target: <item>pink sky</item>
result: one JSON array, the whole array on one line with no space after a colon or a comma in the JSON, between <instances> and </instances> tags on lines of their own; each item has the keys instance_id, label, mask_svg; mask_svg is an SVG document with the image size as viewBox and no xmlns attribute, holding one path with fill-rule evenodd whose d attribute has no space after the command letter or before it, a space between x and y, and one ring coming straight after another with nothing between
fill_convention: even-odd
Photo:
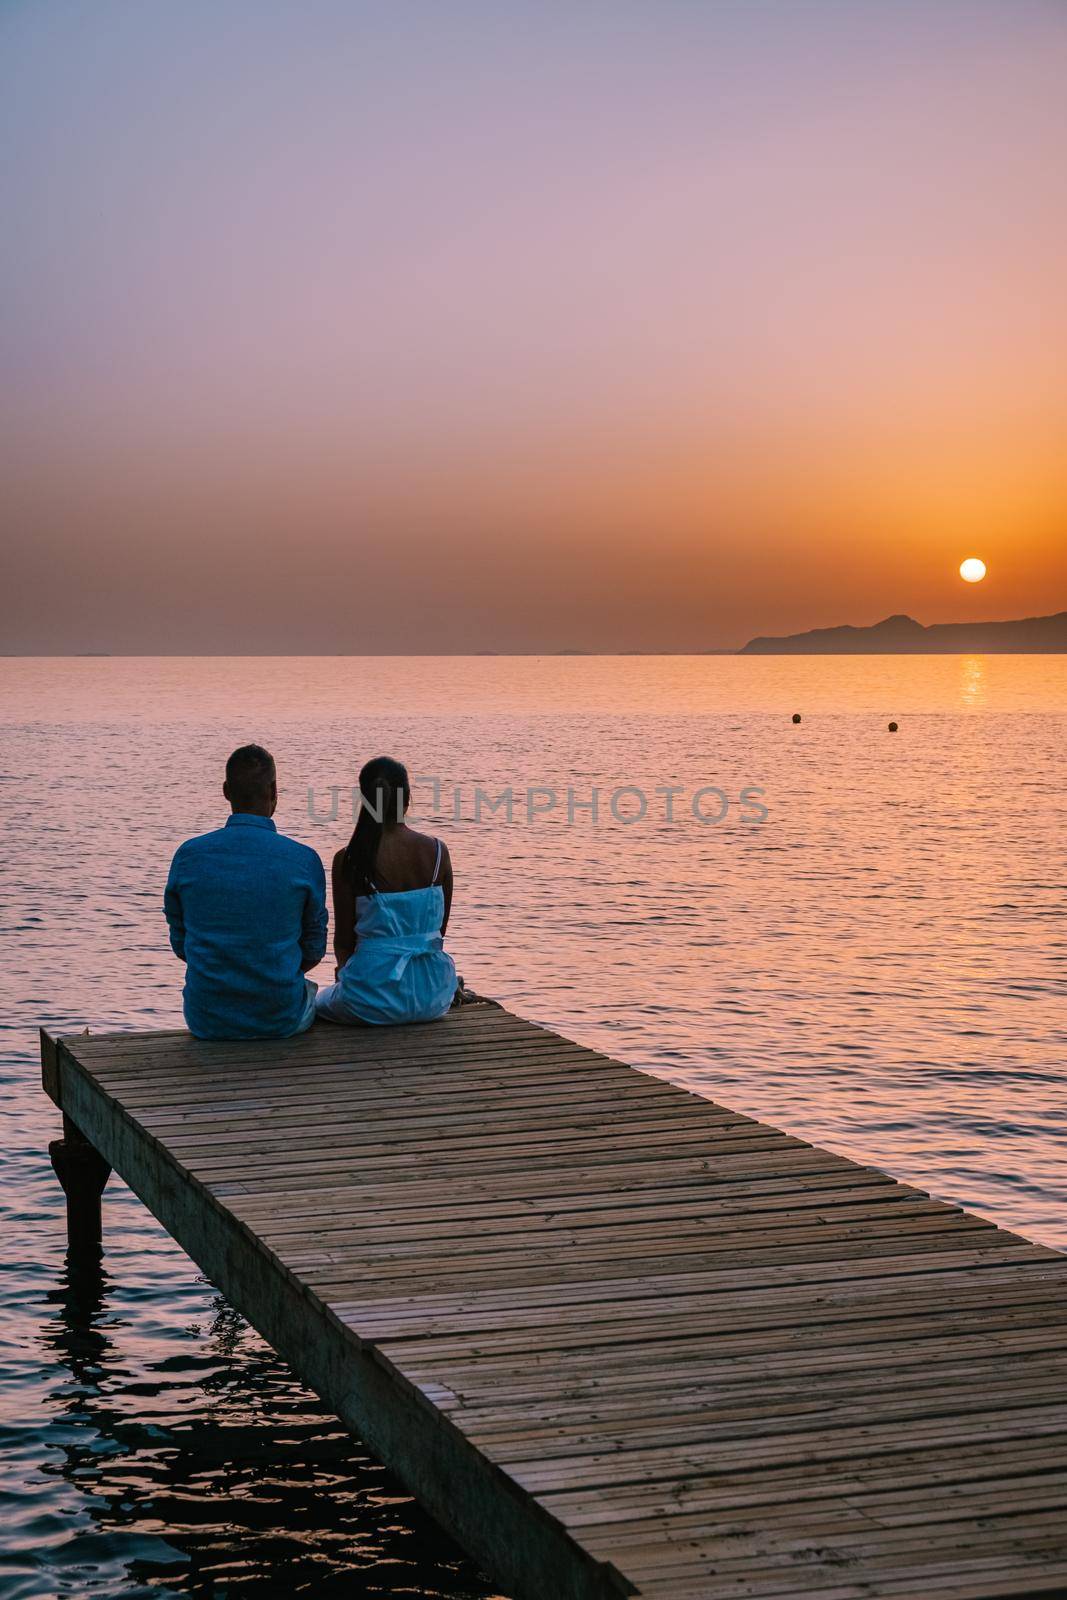
<instances>
[{"instance_id":1,"label":"pink sky","mask_svg":"<svg viewBox=\"0 0 1067 1600\"><path fill-rule=\"evenodd\" d=\"M1033 614L1067 607L1067 178L1067 8L1044 0L865 0L617 1L566 6L313 0L299 7L189 0L171 8L17 0L0 10L0 516L6 551L0 622L7 651L685 650L740 645L748 636L908 611L926 621ZM955 569L972 552L990 565L985 585L963 586Z\"/></svg>"}]
</instances>

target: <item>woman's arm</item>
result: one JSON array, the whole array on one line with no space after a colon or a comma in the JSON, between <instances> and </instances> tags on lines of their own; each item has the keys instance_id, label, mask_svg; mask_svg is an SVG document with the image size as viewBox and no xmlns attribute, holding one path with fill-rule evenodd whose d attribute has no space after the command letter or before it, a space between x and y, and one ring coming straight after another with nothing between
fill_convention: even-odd
<instances>
[{"instance_id":1,"label":"woman's arm","mask_svg":"<svg viewBox=\"0 0 1067 1600\"><path fill-rule=\"evenodd\" d=\"M438 880L443 890L444 902L444 910L441 929L442 936L446 932L452 904L453 894L453 871L449 852L447 846L442 845L442 854Z\"/></svg>"},{"instance_id":2,"label":"woman's arm","mask_svg":"<svg viewBox=\"0 0 1067 1600\"><path fill-rule=\"evenodd\" d=\"M337 974L354 952L356 943L355 928L355 893L350 874L344 869L345 851L341 850L334 855L332 866L332 887L334 910L334 932L333 945Z\"/></svg>"}]
</instances>

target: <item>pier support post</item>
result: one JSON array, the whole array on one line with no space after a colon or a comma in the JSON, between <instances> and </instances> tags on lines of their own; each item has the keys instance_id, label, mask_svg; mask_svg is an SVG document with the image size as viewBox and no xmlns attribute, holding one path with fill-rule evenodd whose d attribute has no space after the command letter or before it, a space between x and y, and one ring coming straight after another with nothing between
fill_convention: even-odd
<instances>
[{"instance_id":1,"label":"pier support post","mask_svg":"<svg viewBox=\"0 0 1067 1600\"><path fill-rule=\"evenodd\" d=\"M102 1216L101 1197L112 1168L64 1113L64 1137L49 1143L49 1155L66 1197L68 1241L69 1250L76 1251L99 1247L102 1236Z\"/></svg>"}]
</instances>

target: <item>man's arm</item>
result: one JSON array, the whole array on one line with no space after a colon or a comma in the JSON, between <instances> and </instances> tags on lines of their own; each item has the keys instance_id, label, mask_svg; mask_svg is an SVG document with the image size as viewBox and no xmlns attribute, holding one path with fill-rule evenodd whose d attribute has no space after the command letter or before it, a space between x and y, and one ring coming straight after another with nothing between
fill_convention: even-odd
<instances>
[{"instance_id":1,"label":"man's arm","mask_svg":"<svg viewBox=\"0 0 1067 1600\"><path fill-rule=\"evenodd\" d=\"M170 942L175 955L181 960L185 961L185 928L183 911L177 883L176 869L180 852L176 852L172 862L164 895L164 912L168 922Z\"/></svg>"},{"instance_id":2,"label":"man's arm","mask_svg":"<svg viewBox=\"0 0 1067 1600\"><path fill-rule=\"evenodd\" d=\"M327 944L328 916L325 894L325 872L317 853L313 852L313 863L309 888L305 901L301 937L301 971L306 972L318 965L325 953Z\"/></svg>"}]
</instances>

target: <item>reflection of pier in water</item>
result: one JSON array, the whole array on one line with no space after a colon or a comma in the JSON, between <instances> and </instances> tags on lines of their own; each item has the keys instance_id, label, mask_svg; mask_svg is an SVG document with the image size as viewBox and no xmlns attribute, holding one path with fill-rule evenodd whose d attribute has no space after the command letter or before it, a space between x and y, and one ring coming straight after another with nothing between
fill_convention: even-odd
<instances>
[{"instance_id":1,"label":"reflection of pier in water","mask_svg":"<svg viewBox=\"0 0 1067 1600\"><path fill-rule=\"evenodd\" d=\"M471 1006L428 1028L325 1029L279 1043L203 1045L183 1033L43 1039L45 1088L257 1330L512 1592L536 1600L599 1600L633 1591L669 1600L805 1595L810 1600L968 1600L1067 1593L1067 1259L926 1195L487 1006Z\"/></svg>"},{"instance_id":2,"label":"reflection of pier in water","mask_svg":"<svg viewBox=\"0 0 1067 1600\"><path fill-rule=\"evenodd\" d=\"M211 1596L234 1584L242 1595L358 1594L362 1579L383 1600L391 1594L468 1597L467 1564L384 1468L363 1454L357 1441L295 1380L289 1367L254 1335L221 1296L216 1296L206 1345L167 1363L208 1398L196 1408L196 1424L146 1422L138 1415L146 1401L160 1397L158 1410L180 1410L158 1384L149 1388L124 1365L120 1322L109 1310L111 1283L100 1252L83 1252L69 1259L60 1282L46 1297L54 1312L39 1337L72 1378L53 1393L56 1469L78 1489L97 1531L121 1533L134 1553L125 1567L130 1584ZM84 1567L94 1568L95 1535L85 1534Z\"/></svg>"}]
</instances>

